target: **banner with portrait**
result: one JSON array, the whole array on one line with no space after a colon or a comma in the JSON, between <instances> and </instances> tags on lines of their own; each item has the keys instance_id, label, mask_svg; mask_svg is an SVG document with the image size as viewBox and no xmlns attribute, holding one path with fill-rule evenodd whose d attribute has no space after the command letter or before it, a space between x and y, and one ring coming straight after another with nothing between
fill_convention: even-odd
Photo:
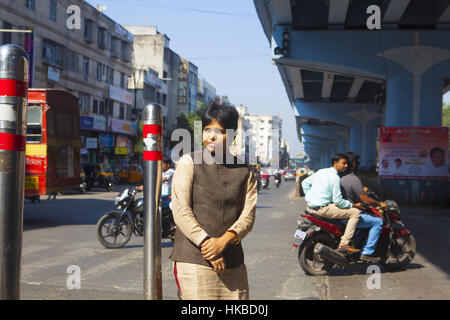
<instances>
[{"instance_id":1,"label":"banner with portrait","mask_svg":"<svg viewBox=\"0 0 450 320\"><path fill-rule=\"evenodd\" d=\"M378 133L379 140L378 165L378 174L381 179L431 180L448 181L449 175L449 146L448 127L380 127Z\"/></svg>"}]
</instances>

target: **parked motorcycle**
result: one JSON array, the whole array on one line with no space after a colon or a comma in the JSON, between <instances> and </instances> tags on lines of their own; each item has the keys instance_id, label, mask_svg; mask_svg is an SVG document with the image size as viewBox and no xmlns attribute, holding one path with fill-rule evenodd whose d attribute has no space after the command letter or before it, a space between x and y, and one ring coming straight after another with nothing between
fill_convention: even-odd
<instances>
[{"instance_id":1,"label":"parked motorcycle","mask_svg":"<svg viewBox=\"0 0 450 320\"><path fill-rule=\"evenodd\" d=\"M117 210L108 212L101 217L97 223L97 238L102 245L107 248L120 248L126 245L131 238L133 233L137 236L143 236L144 232L144 198L136 199L137 190L133 188L123 190L116 198L115 203ZM175 232L176 228L170 208L160 208L162 231L162 238L174 239Z\"/></svg>"},{"instance_id":2,"label":"parked motorcycle","mask_svg":"<svg viewBox=\"0 0 450 320\"><path fill-rule=\"evenodd\" d=\"M359 260L360 253L343 253L336 251L342 234L343 234L346 226L340 219L330 219L319 216L306 210L305 213L300 215L298 222L298 228L295 233L293 245L298 249L298 254L299 264L306 274L316 276L325 275L336 266L346 267L361 263L367 263ZM400 219L400 210L398 204L391 200L386 200L387 206L384 208L373 208L367 207L366 212L383 219L383 227L377 245L374 256L381 257L380 263L387 268L391 270L400 270L405 268L413 259L416 253L416 246L415 239L411 233ZM361 248L367 238L369 229L358 228L353 237L351 245L356 248Z\"/></svg>"}]
</instances>

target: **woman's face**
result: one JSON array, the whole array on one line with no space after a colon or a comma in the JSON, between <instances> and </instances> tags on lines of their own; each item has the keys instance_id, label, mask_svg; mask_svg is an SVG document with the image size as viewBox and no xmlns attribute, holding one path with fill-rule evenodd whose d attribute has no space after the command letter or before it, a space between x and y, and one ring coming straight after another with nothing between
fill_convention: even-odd
<instances>
[{"instance_id":1,"label":"woman's face","mask_svg":"<svg viewBox=\"0 0 450 320\"><path fill-rule=\"evenodd\" d=\"M207 149L211 152L216 152L216 150L225 150L226 142L226 130L222 126L217 120L212 120L212 122L203 129L202 138L203 136L203 143Z\"/></svg>"}]
</instances>

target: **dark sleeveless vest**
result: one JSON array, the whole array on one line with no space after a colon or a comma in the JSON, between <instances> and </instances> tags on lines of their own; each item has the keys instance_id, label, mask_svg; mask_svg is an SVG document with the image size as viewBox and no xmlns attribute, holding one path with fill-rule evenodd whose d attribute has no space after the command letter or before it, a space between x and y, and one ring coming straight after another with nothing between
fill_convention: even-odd
<instances>
[{"instance_id":1,"label":"dark sleeveless vest","mask_svg":"<svg viewBox=\"0 0 450 320\"><path fill-rule=\"evenodd\" d=\"M207 232L210 237L220 237L234 224L241 214L244 207L247 188L247 181L249 174L249 170L247 166L243 164L237 164L236 158L234 158L234 164L208 164L202 161L202 164L194 164L194 170L192 194L192 202L191 206L194 214L201 227ZM178 228L176 231L172 256L172 260L182 262L186 262L208 266L212 266L201 254L200 248L190 241ZM223 254L227 268L234 268L239 266L244 263L244 256L241 241L237 245L231 244L224 250ZM194 156L191 152L191 156L194 160Z\"/></svg>"}]
</instances>

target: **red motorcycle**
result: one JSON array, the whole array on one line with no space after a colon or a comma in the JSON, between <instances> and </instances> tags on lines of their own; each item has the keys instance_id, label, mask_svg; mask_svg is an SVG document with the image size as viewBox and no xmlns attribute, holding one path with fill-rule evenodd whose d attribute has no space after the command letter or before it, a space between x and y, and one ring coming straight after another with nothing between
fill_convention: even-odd
<instances>
[{"instance_id":1,"label":"red motorcycle","mask_svg":"<svg viewBox=\"0 0 450 320\"><path fill-rule=\"evenodd\" d=\"M316 276L325 275L336 266L347 267L351 265L362 264L367 264L359 259L360 253L343 253L336 251L341 237L344 232L346 225L338 219L330 219L319 216L305 210L305 214L301 214L298 223L298 228L294 236L293 246L298 248L298 254L299 264L306 274ZM381 258L380 263L387 268L391 270L400 270L405 268L413 259L416 253L416 246L415 239L409 230L406 229L404 224L400 218L400 209L396 202L390 200L386 200L387 206L381 209L366 207L366 213L383 219L383 226L374 255ZM357 228L351 243L353 247L358 248L362 247L369 231L368 228Z\"/></svg>"}]
</instances>

